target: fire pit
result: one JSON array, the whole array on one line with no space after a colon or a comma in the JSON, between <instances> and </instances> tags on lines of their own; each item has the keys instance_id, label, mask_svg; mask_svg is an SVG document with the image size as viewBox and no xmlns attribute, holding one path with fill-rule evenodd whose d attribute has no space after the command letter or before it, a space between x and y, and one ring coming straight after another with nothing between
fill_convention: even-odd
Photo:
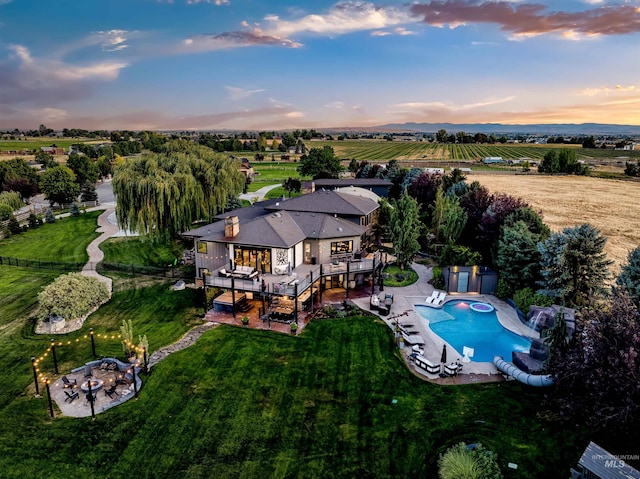
<instances>
[{"instance_id":1,"label":"fire pit","mask_svg":"<svg viewBox=\"0 0 640 479\"><path fill-rule=\"evenodd\" d=\"M103 380L99 379L92 379L90 380L91 384L91 388L92 392L94 392L98 391L102 388L104 384ZM89 391L89 381L84 381L80 386L81 390L86 393L90 392Z\"/></svg>"}]
</instances>

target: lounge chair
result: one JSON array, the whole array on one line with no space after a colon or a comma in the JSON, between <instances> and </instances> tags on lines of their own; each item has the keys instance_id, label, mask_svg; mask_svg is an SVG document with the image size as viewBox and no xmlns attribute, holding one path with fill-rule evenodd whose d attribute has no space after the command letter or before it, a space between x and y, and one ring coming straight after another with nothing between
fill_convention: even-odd
<instances>
[{"instance_id":1,"label":"lounge chair","mask_svg":"<svg viewBox=\"0 0 640 479\"><path fill-rule=\"evenodd\" d=\"M441 291L438 291L433 302L431 303L435 306L439 306L443 303L446 298L446 293Z\"/></svg>"},{"instance_id":2,"label":"lounge chair","mask_svg":"<svg viewBox=\"0 0 640 479\"><path fill-rule=\"evenodd\" d=\"M61 378L61 379L64 385L64 387L65 389L70 388L74 389L73 388L77 387L77 379L75 379L72 381L69 380L66 375Z\"/></svg>"},{"instance_id":3,"label":"lounge chair","mask_svg":"<svg viewBox=\"0 0 640 479\"><path fill-rule=\"evenodd\" d=\"M92 370L92 366L89 364L85 364L84 369L84 376L85 378L89 378L93 376Z\"/></svg>"},{"instance_id":4,"label":"lounge chair","mask_svg":"<svg viewBox=\"0 0 640 479\"><path fill-rule=\"evenodd\" d=\"M425 299L425 303L428 304L433 304L433 301L437 298L438 294L438 293L435 289L431 294L431 296L430 296Z\"/></svg>"},{"instance_id":5,"label":"lounge chair","mask_svg":"<svg viewBox=\"0 0 640 479\"><path fill-rule=\"evenodd\" d=\"M423 356L419 355L415 357L415 364L423 369L430 374L440 374L440 364L435 364L430 361Z\"/></svg>"},{"instance_id":6,"label":"lounge chair","mask_svg":"<svg viewBox=\"0 0 640 479\"><path fill-rule=\"evenodd\" d=\"M76 391L72 391L71 393L65 390L64 392L66 396L65 401L66 403L67 401L70 403L72 402L79 397L79 393Z\"/></svg>"}]
</instances>

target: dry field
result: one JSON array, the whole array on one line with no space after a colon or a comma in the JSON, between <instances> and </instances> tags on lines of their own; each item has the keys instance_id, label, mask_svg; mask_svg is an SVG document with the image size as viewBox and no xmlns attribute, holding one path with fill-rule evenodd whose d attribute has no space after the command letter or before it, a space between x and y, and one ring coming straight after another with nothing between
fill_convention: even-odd
<instances>
[{"instance_id":1,"label":"dry field","mask_svg":"<svg viewBox=\"0 0 640 479\"><path fill-rule=\"evenodd\" d=\"M608 239L606 250L608 257L615 262L611 272L617 273L621 264L626 263L628 252L640 245L640 183L631 181L609 180L586 177L570 177L491 175L474 174L468 179L472 181L477 180L492 192L502 192L522 197L536 210L542 212L545 223L554 231L588 222L598 228Z\"/></svg>"}]
</instances>

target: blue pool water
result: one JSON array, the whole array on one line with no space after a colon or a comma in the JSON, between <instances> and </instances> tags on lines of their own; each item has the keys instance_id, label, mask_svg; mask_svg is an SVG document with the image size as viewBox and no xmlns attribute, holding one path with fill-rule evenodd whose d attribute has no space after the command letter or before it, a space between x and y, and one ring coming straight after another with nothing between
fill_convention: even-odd
<instances>
[{"instance_id":1,"label":"blue pool water","mask_svg":"<svg viewBox=\"0 0 640 479\"><path fill-rule=\"evenodd\" d=\"M453 357L455 352L449 351L448 361L454 361L462 356L463 346L472 347L475 351L472 361L481 362L492 362L495 355L502 356L506 361L511 361L511 351L529 352L531 340L517 335L507 330L499 323L495 311L487 312L478 312L471 309L470 304L476 301L455 300L445 303L442 309L435 309L427 306L417 305L416 309L423 318L428 319L431 330L456 349L459 357Z\"/></svg>"}]
</instances>

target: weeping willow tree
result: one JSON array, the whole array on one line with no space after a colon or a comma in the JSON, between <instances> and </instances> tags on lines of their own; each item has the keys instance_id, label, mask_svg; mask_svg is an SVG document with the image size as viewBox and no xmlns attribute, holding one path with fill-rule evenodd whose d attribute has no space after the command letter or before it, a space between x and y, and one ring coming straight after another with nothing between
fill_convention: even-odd
<instances>
[{"instance_id":1,"label":"weeping willow tree","mask_svg":"<svg viewBox=\"0 0 640 479\"><path fill-rule=\"evenodd\" d=\"M163 241L176 236L181 232L190 229L194 221L204 219L208 220L224 210L228 195L235 196L241 192L246 179L239 171L237 163L223 155L212 152L209 148L191 143L184 140L166 142L160 153L150 153L124 161L115 168L112 185L117 199L116 213L120 227L136 231L150 239Z\"/></svg>"}]
</instances>

